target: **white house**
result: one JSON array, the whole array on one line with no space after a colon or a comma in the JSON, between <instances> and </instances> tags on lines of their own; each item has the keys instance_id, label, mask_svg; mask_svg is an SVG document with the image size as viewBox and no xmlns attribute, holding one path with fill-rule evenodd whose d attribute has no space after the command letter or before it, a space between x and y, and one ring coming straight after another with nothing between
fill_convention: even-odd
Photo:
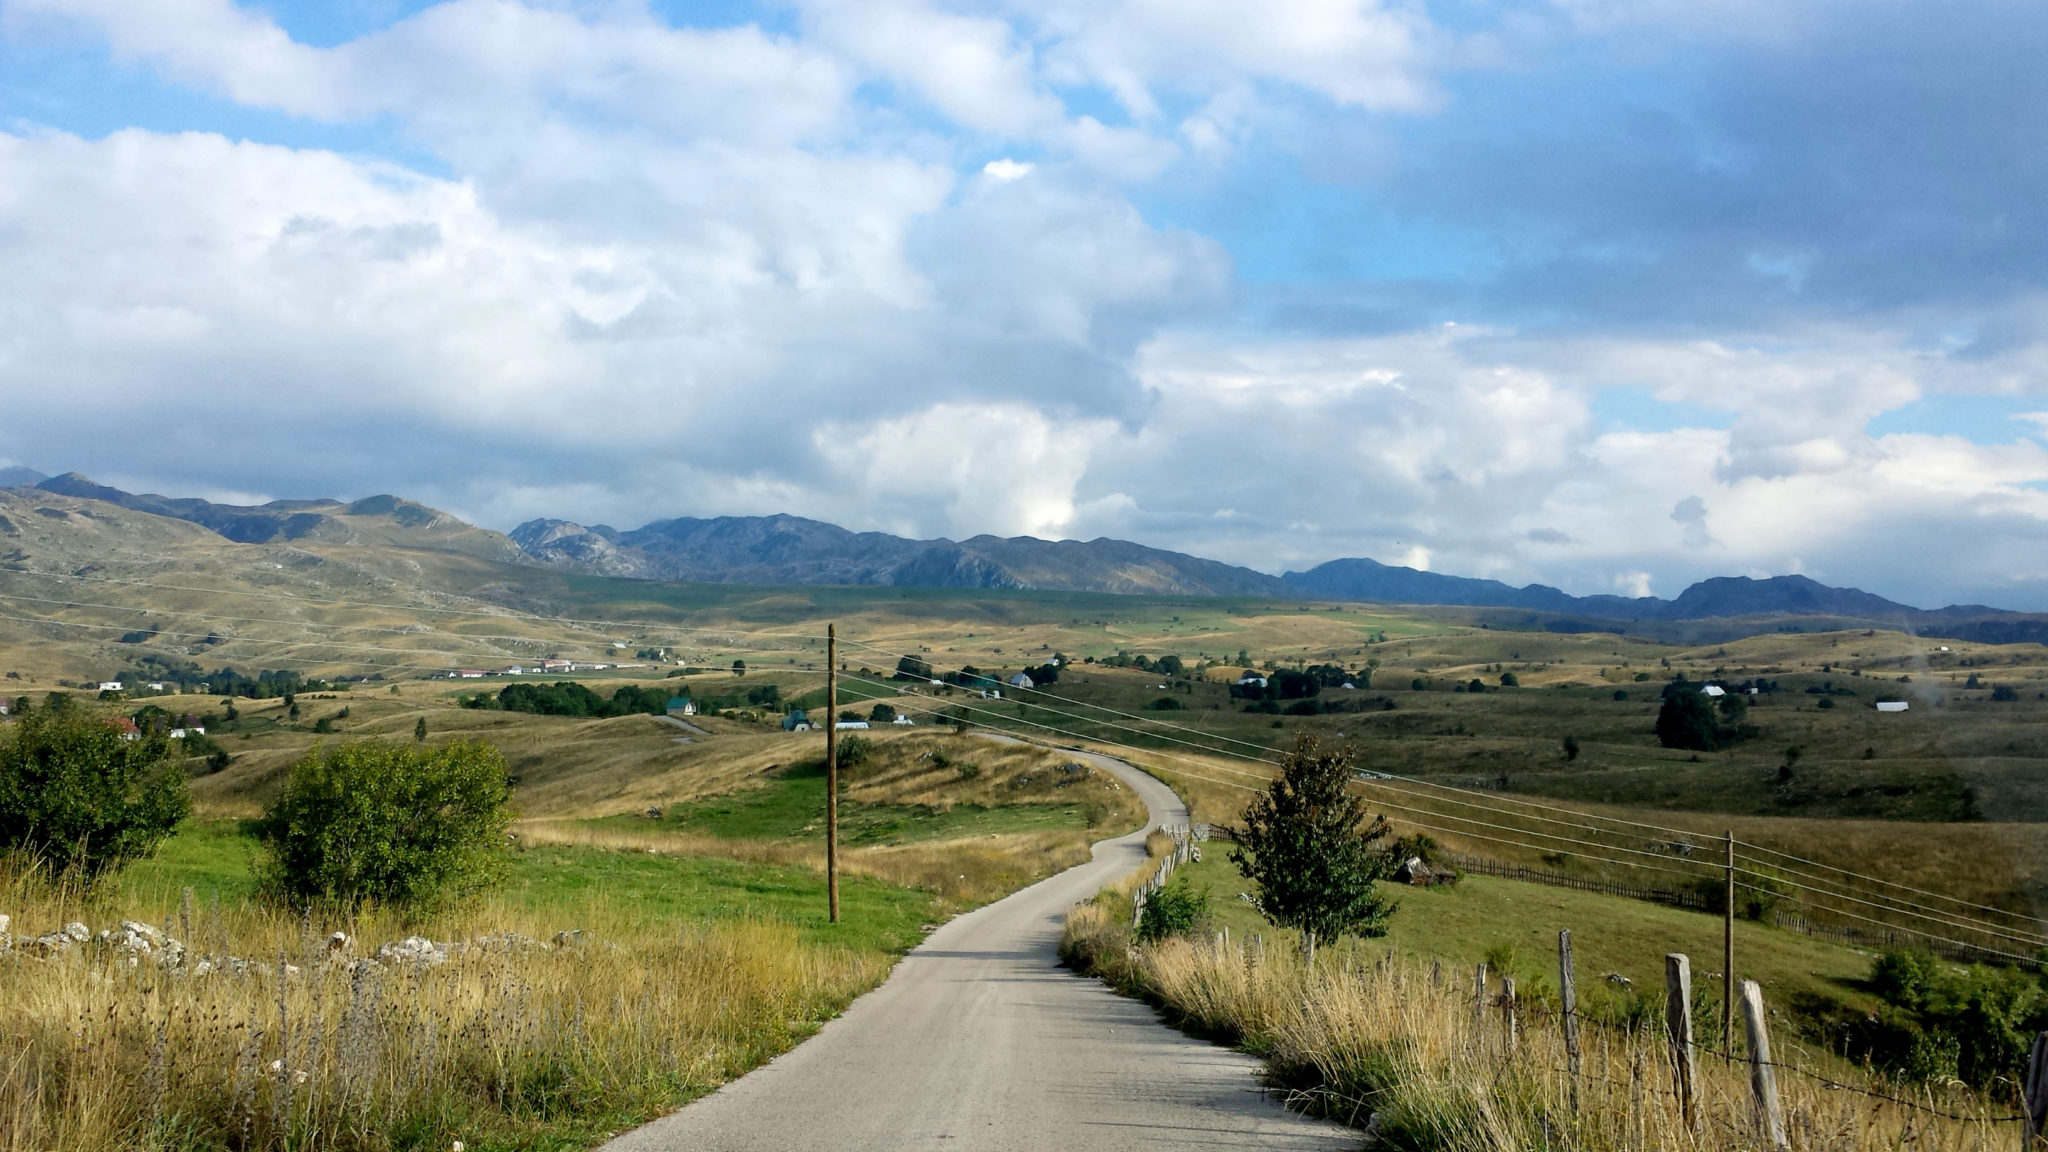
<instances>
[{"instance_id":1,"label":"white house","mask_svg":"<svg viewBox=\"0 0 2048 1152\"><path fill-rule=\"evenodd\" d=\"M115 692L122 691L124 686L122 682L118 681L112 681L110 682L99 682L97 686L97 690L102 692L111 691Z\"/></svg>"},{"instance_id":2,"label":"white house","mask_svg":"<svg viewBox=\"0 0 2048 1152\"><path fill-rule=\"evenodd\" d=\"M1025 673L1020 672L1009 679L1008 683L1014 687L1028 689L1035 687L1035 682Z\"/></svg>"},{"instance_id":3,"label":"white house","mask_svg":"<svg viewBox=\"0 0 2048 1152\"><path fill-rule=\"evenodd\" d=\"M909 715L898 713L892 722L896 726L914 726L914 721Z\"/></svg>"},{"instance_id":4,"label":"white house","mask_svg":"<svg viewBox=\"0 0 2048 1152\"><path fill-rule=\"evenodd\" d=\"M172 739L179 739L189 736L204 736L206 731L204 727L195 726L188 728L173 728L168 733L168 737Z\"/></svg>"},{"instance_id":5,"label":"white house","mask_svg":"<svg viewBox=\"0 0 2048 1152\"><path fill-rule=\"evenodd\" d=\"M1701 690L1703 694L1709 697L1720 697L1726 694L1724 689L1717 685L1707 684Z\"/></svg>"},{"instance_id":6,"label":"white house","mask_svg":"<svg viewBox=\"0 0 2048 1152\"><path fill-rule=\"evenodd\" d=\"M1880 712L1895 713L1906 712L1909 708L1908 702L1902 701L1881 701L1876 704L1876 710Z\"/></svg>"},{"instance_id":7,"label":"white house","mask_svg":"<svg viewBox=\"0 0 2048 1152\"><path fill-rule=\"evenodd\" d=\"M871 727L868 721L836 721L834 725L835 730L866 730Z\"/></svg>"}]
</instances>

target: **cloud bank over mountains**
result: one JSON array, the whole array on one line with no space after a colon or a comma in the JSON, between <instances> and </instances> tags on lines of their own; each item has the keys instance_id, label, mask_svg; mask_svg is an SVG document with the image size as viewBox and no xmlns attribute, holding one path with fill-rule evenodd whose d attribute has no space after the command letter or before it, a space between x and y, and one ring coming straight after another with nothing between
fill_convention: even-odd
<instances>
[{"instance_id":1,"label":"cloud bank over mountains","mask_svg":"<svg viewBox=\"0 0 2048 1152\"><path fill-rule=\"evenodd\" d=\"M904 536L1116 536L1276 572L1353 554L1582 593L1671 594L1704 575L1800 572L1914 603L2048 604L2048 122L2028 113L2048 99L2048 26L2020 6L1811 3L1383 3L1349 0L739 5L691 20L678 4L491 0L259 6L219 0L0 0L0 465L80 469L120 487L247 499L399 490L497 528L542 515L631 525L669 516L789 512Z\"/></svg>"}]
</instances>

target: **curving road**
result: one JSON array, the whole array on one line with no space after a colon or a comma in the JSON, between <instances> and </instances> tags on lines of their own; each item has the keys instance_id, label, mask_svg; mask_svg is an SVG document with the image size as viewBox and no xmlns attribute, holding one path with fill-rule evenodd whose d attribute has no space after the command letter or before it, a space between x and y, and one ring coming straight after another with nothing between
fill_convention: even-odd
<instances>
[{"instance_id":1,"label":"curving road","mask_svg":"<svg viewBox=\"0 0 2048 1152\"><path fill-rule=\"evenodd\" d=\"M847 1150L947 1149L956 1152L1086 1149L1107 1152L1200 1148L1330 1150L1357 1148L1357 1133L1290 1113L1259 1092L1254 1059L1183 1035L1159 1022L1151 1009L1057 966L1056 947L1065 910L1143 864L1143 831L1094 845L1092 860L943 925L901 961L889 979L809 1040L767 1065L679 1111L604 1145L609 1152L816 1152ZM1093 755L1084 758L1117 776L1147 804L1152 825L1186 823L1186 809L1164 784L1118 760Z\"/></svg>"}]
</instances>

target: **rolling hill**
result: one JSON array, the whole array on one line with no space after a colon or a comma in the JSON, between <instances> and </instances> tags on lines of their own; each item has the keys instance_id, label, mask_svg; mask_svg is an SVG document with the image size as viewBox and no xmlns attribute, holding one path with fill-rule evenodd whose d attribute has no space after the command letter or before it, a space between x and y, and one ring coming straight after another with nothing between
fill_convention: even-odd
<instances>
[{"instance_id":1,"label":"rolling hill","mask_svg":"<svg viewBox=\"0 0 2048 1152\"><path fill-rule=\"evenodd\" d=\"M1696 583L1673 599L1573 595L1546 585L1514 586L1346 557L1280 576L1118 539L1061 540L983 535L964 540L910 538L853 530L792 515L668 519L631 530L538 518L503 535L398 496L382 495L356 500L280 500L253 507L121 491L72 472L22 485L39 474L18 468L10 491L24 496L46 493L195 524L231 543L293 547L369 561L382 548L582 575L712 585L885 587L1312 600L1458 607L1525 613L1499 622L1557 630L1631 630L1694 634L1702 621L1768 632L1772 620L1798 619L1813 627L1885 627L1983 642L2048 641L2048 618L1970 604L1926 611L1853 588L1833 588L1803 576L1713 578ZM10 521L0 525L0 535L16 534Z\"/></svg>"}]
</instances>

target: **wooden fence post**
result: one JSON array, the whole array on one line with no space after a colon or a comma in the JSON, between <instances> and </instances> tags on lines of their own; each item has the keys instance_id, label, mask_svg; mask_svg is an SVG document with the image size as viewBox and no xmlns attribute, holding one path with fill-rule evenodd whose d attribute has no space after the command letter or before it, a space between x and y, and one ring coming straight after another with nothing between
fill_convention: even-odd
<instances>
[{"instance_id":1,"label":"wooden fence post","mask_svg":"<svg viewBox=\"0 0 2048 1152\"><path fill-rule=\"evenodd\" d=\"M1684 953L1666 955L1667 1019L1675 1083L1685 1124L1690 1131L1698 1132L1696 1048L1692 1015L1689 959Z\"/></svg>"},{"instance_id":2,"label":"wooden fence post","mask_svg":"<svg viewBox=\"0 0 2048 1152\"><path fill-rule=\"evenodd\" d=\"M1518 1028L1516 994L1516 980L1511 976L1502 976L1501 981L1501 1005L1504 1033L1504 1051L1510 1053L1516 1049L1518 1040Z\"/></svg>"},{"instance_id":3,"label":"wooden fence post","mask_svg":"<svg viewBox=\"0 0 2048 1152\"><path fill-rule=\"evenodd\" d=\"M2024 1147L2032 1149L2048 1131L2048 1031L2038 1034L2032 1049L2027 1076L2024 1086L2027 1118L2024 1124L2025 1138Z\"/></svg>"},{"instance_id":4,"label":"wooden fence post","mask_svg":"<svg viewBox=\"0 0 2048 1152\"><path fill-rule=\"evenodd\" d=\"M1789 1149L1783 1113L1777 1089L1760 985L1754 980L1742 980L1739 986L1751 1067L1751 1083L1760 1126L1773 1149Z\"/></svg>"},{"instance_id":5,"label":"wooden fence post","mask_svg":"<svg viewBox=\"0 0 2048 1152\"><path fill-rule=\"evenodd\" d=\"M1574 965L1570 930L1559 930L1558 943L1562 1032L1565 1045L1574 1111L1577 1107L1578 1084L1582 1067L1577 1014Z\"/></svg>"},{"instance_id":6,"label":"wooden fence post","mask_svg":"<svg viewBox=\"0 0 2048 1152\"><path fill-rule=\"evenodd\" d=\"M1475 985L1473 1011L1473 1021L1475 1036L1482 1035L1487 985L1487 965L1481 961L1475 967Z\"/></svg>"}]
</instances>

